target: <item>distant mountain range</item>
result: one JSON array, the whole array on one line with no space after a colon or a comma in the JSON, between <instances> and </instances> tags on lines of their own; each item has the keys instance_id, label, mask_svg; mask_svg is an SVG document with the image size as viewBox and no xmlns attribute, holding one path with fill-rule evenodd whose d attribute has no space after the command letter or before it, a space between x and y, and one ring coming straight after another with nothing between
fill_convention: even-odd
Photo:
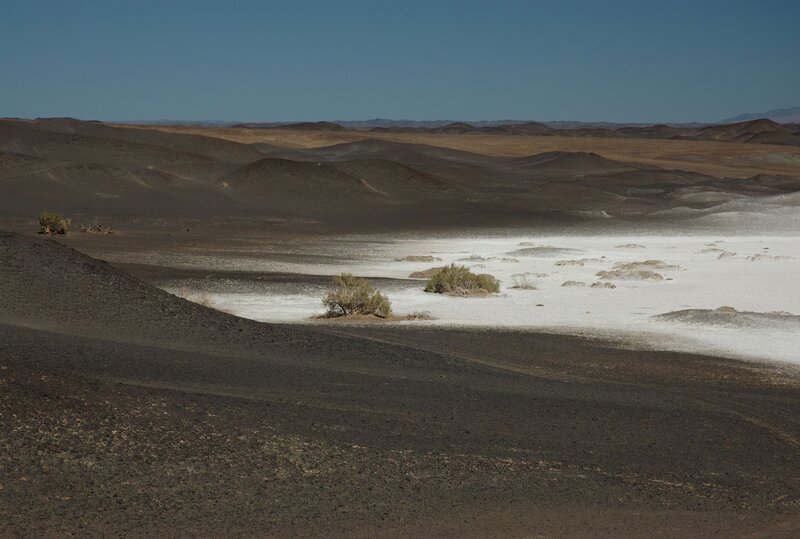
<instances>
[{"instance_id":1,"label":"distant mountain range","mask_svg":"<svg viewBox=\"0 0 800 539\"><path fill-rule=\"evenodd\" d=\"M537 123L530 120L491 120L475 121L443 120L418 120L374 118L366 120L338 120L334 122L296 122L282 121L278 122L258 121L252 122L217 120L195 121L168 120L146 121L121 121L109 123L130 123L142 125L184 125L202 127L238 127L265 128L292 125L301 128L312 128L319 129L325 126L332 130L339 128L368 130L373 128L402 129L436 129L443 128L456 124L462 124L477 128L490 128ZM587 122L563 121L543 121L538 123L553 129L616 129L630 127L646 127L656 125L665 125L676 128L695 129L714 125L714 123L688 122L684 123L665 123L661 124L624 122ZM727 124L745 122L761 119L768 119L781 124L800 124L800 106L757 113L747 113L722 120L717 124Z\"/></svg>"},{"instance_id":2,"label":"distant mountain range","mask_svg":"<svg viewBox=\"0 0 800 539\"><path fill-rule=\"evenodd\" d=\"M226 126L260 128L279 127L288 125L307 126L326 124L331 125L336 125L349 129L369 130L374 128L401 129L418 129L422 130L443 128L456 124L480 128L491 128L503 126L526 125L535 123L556 129L597 128L642 127L655 125L651 123L630 123L565 121L549 121L537 122L530 120L490 120L472 121L450 120L399 120L376 118L365 120L337 120L333 122L227 122ZM666 125L684 128L696 128L711 125L706 123L671 123Z\"/></svg>"},{"instance_id":3,"label":"distant mountain range","mask_svg":"<svg viewBox=\"0 0 800 539\"><path fill-rule=\"evenodd\" d=\"M746 113L733 117L722 120L721 123L734 123L759 119L768 119L778 123L786 124L789 123L800 123L800 107L795 107L791 108L776 109L765 112L755 113Z\"/></svg>"}]
</instances>

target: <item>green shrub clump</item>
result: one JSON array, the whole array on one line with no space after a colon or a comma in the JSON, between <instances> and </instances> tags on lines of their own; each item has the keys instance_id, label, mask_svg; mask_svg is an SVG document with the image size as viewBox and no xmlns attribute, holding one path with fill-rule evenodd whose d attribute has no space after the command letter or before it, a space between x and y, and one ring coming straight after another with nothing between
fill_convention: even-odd
<instances>
[{"instance_id":1,"label":"green shrub clump","mask_svg":"<svg viewBox=\"0 0 800 539\"><path fill-rule=\"evenodd\" d=\"M428 279L425 288L425 292L438 293L450 295L466 296L485 295L499 292L499 281L490 274L475 274L471 272L464 266L452 264L443 268Z\"/></svg>"},{"instance_id":2,"label":"green shrub clump","mask_svg":"<svg viewBox=\"0 0 800 539\"><path fill-rule=\"evenodd\" d=\"M333 283L336 289L328 293L323 300L323 304L327 307L326 317L335 317L353 315L374 315L382 318L387 317L391 314L391 304L387 297L374 289L366 279L356 278L352 274L345 273L333 277Z\"/></svg>"},{"instance_id":3,"label":"green shrub clump","mask_svg":"<svg viewBox=\"0 0 800 539\"><path fill-rule=\"evenodd\" d=\"M70 224L70 220L62 218L60 214L52 212L45 212L40 213L39 218L40 229L39 234L65 234Z\"/></svg>"}]
</instances>

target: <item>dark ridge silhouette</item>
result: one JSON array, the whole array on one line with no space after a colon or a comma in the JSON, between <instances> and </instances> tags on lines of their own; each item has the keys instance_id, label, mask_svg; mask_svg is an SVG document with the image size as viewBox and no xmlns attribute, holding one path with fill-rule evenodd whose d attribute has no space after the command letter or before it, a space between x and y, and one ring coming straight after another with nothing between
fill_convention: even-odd
<instances>
[{"instance_id":1,"label":"dark ridge silhouette","mask_svg":"<svg viewBox=\"0 0 800 539\"><path fill-rule=\"evenodd\" d=\"M638 138L662 138L667 139L681 136L685 131L668 125L660 124L657 125L642 127L623 127L616 130L616 134Z\"/></svg>"},{"instance_id":2,"label":"dark ridge silhouette","mask_svg":"<svg viewBox=\"0 0 800 539\"><path fill-rule=\"evenodd\" d=\"M124 141L205 156L231 164L240 164L256 160L260 157L258 153L248 146L222 139L190 134L164 132L153 129L129 127L118 127L95 121L86 122L69 118L62 119L46 119L33 122L19 122L16 127L98 138ZM7 127L0 121L0 129Z\"/></svg>"},{"instance_id":3,"label":"dark ridge silhouette","mask_svg":"<svg viewBox=\"0 0 800 539\"><path fill-rule=\"evenodd\" d=\"M617 137L676 140L706 140L711 141L787 145L800 145L795 128L790 125L785 126L768 119L761 118L737 123L713 125L676 125L658 124L652 125L586 124L570 122L553 122L549 125L537 122L517 122L494 125L474 124L463 122L454 122L441 126L430 127L382 126L371 128L370 131L378 133L406 133L463 134L584 137L613 138Z\"/></svg>"},{"instance_id":4,"label":"dark ridge silhouette","mask_svg":"<svg viewBox=\"0 0 800 539\"><path fill-rule=\"evenodd\" d=\"M262 122L240 123L233 124L231 127L236 128L263 129L282 129L324 131L341 131L347 128L332 122L320 121L318 122L299 122L295 123L275 122Z\"/></svg>"},{"instance_id":5,"label":"dark ridge silhouette","mask_svg":"<svg viewBox=\"0 0 800 539\"><path fill-rule=\"evenodd\" d=\"M610 160L594 153L582 152L562 152L548 152L510 160L511 166L517 168L523 168L532 172L536 171L550 175L557 174L568 176L582 176L613 172L624 172L641 168L636 166Z\"/></svg>"},{"instance_id":6,"label":"dark ridge silhouette","mask_svg":"<svg viewBox=\"0 0 800 539\"><path fill-rule=\"evenodd\" d=\"M338 124L330 122L321 121L319 122L303 122L279 125L280 126L271 126L273 128L300 130L329 131L342 131L346 129Z\"/></svg>"},{"instance_id":7,"label":"dark ridge silhouette","mask_svg":"<svg viewBox=\"0 0 800 539\"><path fill-rule=\"evenodd\" d=\"M429 132L433 133L454 134L460 134L476 132L478 130L474 126L467 123L461 122L454 122L441 127L430 128Z\"/></svg>"},{"instance_id":8,"label":"dark ridge silhouette","mask_svg":"<svg viewBox=\"0 0 800 539\"><path fill-rule=\"evenodd\" d=\"M744 142L755 134L781 132L785 129L779 124L767 119L758 119L750 121L725 125L712 126L701 129L697 132L696 138L703 140L712 140Z\"/></svg>"},{"instance_id":9,"label":"dark ridge silhouette","mask_svg":"<svg viewBox=\"0 0 800 539\"><path fill-rule=\"evenodd\" d=\"M494 133L514 135L550 135L555 133L555 131L549 127L541 123L535 122L526 122L522 123L506 124L495 127L486 127L481 129L482 132L487 133Z\"/></svg>"},{"instance_id":10,"label":"dark ridge silhouette","mask_svg":"<svg viewBox=\"0 0 800 539\"><path fill-rule=\"evenodd\" d=\"M723 120L719 123L737 123L766 118L779 123L783 124L800 122L800 107L794 107L790 108L776 109L761 113L751 113L741 114L737 116Z\"/></svg>"}]
</instances>

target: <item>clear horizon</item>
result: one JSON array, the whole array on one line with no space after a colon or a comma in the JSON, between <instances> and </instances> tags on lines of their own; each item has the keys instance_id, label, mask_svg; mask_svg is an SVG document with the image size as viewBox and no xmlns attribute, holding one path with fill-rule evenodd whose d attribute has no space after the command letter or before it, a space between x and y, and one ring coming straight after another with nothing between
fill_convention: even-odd
<instances>
[{"instance_id":1,"label":"clear horizon","mask_svg":"<svg viewBox=\"0 0 800 539\"><path fill-rule=\"evenodd\" d=\"M800 18L800 3L790 1L664 2L619 0L600 4L583 0L527 2L509 1L493 6L480 2L339 2L238 2L232 7L209 1L75 2L0 0L0 116L26 118L63 116L110 121L361 121L373 118L476 121L519 120L636 123L709 123L746 113L800 106L800 55L796 54L796 31Z\"/></svg>"}]
</instances>

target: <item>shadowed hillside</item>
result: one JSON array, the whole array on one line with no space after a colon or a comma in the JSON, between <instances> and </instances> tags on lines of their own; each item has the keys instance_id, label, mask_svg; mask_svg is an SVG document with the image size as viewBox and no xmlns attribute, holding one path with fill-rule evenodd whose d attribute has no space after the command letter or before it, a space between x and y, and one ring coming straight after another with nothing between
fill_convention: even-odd
<instances>
[{"instance_id":1,"label":"shadowed hillside","mask_svg":"<svg viewBox=\"0 0 800 539\"><path fill-rule=\"evenodd\" d=\"M132 215L169 218L217 219L221 216L279 221L297 219L327 227L434 228L476 225L498 226L561 222L566 223L640 221L653 218L662 222L680 202L705 209L714 206L695 195L690 201L675 195L687 185L733 196L760 197L783 195L800 188L799 177L780 177L769 184L739 177L724 178L637 162L620 161L591 151L545 151L517 157L488 155L440 146L371 138L308 148L287 148L271 143L244 144L216 137L154 129L119 127L70 119L0 120L0 209L8 217L33 219L42 210L56 211L85 221L98 214L109 218ZM473 134L493 140L486 132L503 132L495 140L535 138L550 139L550 128L534 122L502 126L447 125L431 136L470 139ZM709 140L766 141L794 135L776 123L761 121L703 128L692 136ZM325 125L309 124L261 132L310 136L339 137L351 132ZM620 129L613 137L686 137L670 126ZM772 152L745 163L752 168L761 163L791 168L794 154Z\"/></svg>"}]
</instances>

